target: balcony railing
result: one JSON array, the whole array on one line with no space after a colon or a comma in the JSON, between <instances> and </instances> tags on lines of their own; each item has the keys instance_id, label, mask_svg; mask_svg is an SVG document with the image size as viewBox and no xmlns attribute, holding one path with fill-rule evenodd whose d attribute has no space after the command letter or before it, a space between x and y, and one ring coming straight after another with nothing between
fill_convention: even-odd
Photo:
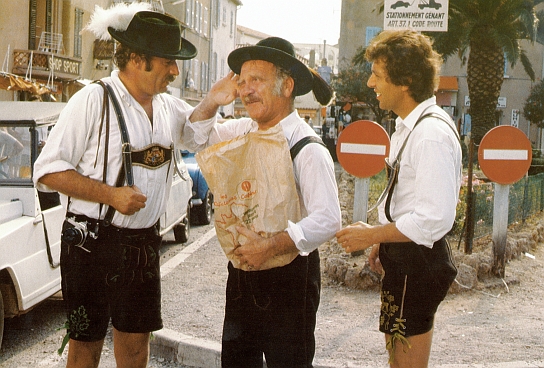
<instances>
[{"instance_id":1,"label":"balcony railing","mask_svg":"<svg viewBox=\"0 0 544 368\"><path fill-rule=\"evenodd\" d=\"M13 74L23 75L30 79L33 78L46 78L73 80L81 77L81 58L72 58L50 52L31 50L13 50L13 65L12 70Z\"/></svg>"}]
</instances>

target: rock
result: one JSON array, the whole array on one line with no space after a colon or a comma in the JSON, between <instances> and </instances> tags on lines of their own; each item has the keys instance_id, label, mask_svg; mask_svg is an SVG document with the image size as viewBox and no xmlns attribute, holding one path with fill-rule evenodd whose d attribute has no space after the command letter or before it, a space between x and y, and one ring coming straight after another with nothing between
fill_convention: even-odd
<instances>
[{"instance_id":1,"label":"rock","mask_svg":"<svg viewBox=\"0 0 544 368\"><path fill-rule=\"evenodd\" d=\"M449 291L451 293L458 293L464 291L473 289L477 286L478 282L478 278L477 271L472 267L466 264L461 264L457 266L458 272L457 276Z\"/></svg>"}]
</instances>

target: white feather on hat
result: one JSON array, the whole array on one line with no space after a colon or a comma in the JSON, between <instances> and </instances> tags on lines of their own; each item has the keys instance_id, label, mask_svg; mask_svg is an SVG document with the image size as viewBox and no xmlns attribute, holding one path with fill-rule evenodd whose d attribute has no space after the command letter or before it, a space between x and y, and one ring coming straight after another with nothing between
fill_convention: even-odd
<instances>
[{"instance_id":1,"label":"white feather on hat","mask_svg":"<svg viewBox=\"0 0 544 368\"><path fill-rule=\"evenodd\" d=\"M120 3L112 6L108 9L104 9L97 5L95 6L95 10L88 24L84 27L82 31L89 31L95 34L96 37L101 40L110 40L111 36L108 31L108 27L111 27L119 31L125 31L136 13L142 11L152 11L152 5L146 2L133 2L130 4Z\"/></svg>"}]
</instances>

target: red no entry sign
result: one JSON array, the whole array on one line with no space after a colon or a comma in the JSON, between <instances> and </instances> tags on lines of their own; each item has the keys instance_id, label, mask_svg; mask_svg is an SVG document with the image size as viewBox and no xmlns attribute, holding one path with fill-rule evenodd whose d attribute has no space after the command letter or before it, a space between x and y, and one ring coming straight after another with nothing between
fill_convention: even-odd
<instances>
[{"instance_id":1,"label":"red no entry sign","mask_svg":"<svg viewBox=\"0 0 544 368\"><path fill-rule=\"evenodd\" d=\"M339 163L349 173L360 178L366 178L377 174L385 167L385 159L389 153L390 140L388 135L384 128L375 122L364 120L360 120L350 124L343 130L338 138L336 150Z\"/></svg>"},{"instance_id":2,"label":"red no entry sign","mask_svg":"<svg viewBox=\"0 0 544 368\"><path fill-rule=\"evenodd\" d=\"M497 126L490 130L482 139L478 152L478 160L481 168L484 173L490 180L499 184L507 185L515 183L523 177L527 172L530 166L532 158L532 149L530 141L525 134L520 129L510 126Z\"/></svg>"}]
</instances>

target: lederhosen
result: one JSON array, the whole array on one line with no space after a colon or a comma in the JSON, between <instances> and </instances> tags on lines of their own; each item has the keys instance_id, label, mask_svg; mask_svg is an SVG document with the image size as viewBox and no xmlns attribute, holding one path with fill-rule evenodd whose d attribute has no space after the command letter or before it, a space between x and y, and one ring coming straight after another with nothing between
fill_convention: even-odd
<instances>
[{"instance_id":1,"label":"lederhosen","mask_svg":"<svg viewBox=\"0 0 544 368\"><path fill-rule=\"evenodd\" d=\"M380 331L393 336L392 343L396 340L404 341L405 337L426 333L432 329L435 314L438 306L445 297L451 285L457 274L457 270L453 262L450 248L445 237L434 243L432 248L412 242L388 243L380 243L379 258L385 272L382 282L381 293L381 309L379 327ZM393 222L390 213L390 202L398 176L402 152L410 135L407 136L400 150L389 174L390 181L387 187L387 198L385 206L385 214L389 221ZM438 114L430 113L420 117L414 126L414 130L420 121L429 116L443 120L451 128L450 124Z\"/></svg>"},{"instance_id":2,"label":"lederhosen","mask_svg":"<svg viewBox=\"0 0 544 368\"><path fill-rule=\"evenodd\" d=\"M158 224L145 229L123 229L111 224L115 208L109 207L104 218L100 220L67 212L67 218L63 225L63 231L61 247L61 270L63 295L67 305L68 315L67 330L69 338L82 341L96 341L105 337L110 318L114 327L122 332L143 333L158 330L163 327L161 316L160 264L159 248L161 241ZM131 148L125 123L119 104L111 87L104 82L98 81L104 90L104 95L100 129L101 133L105 119L106 126L103 182L105 183L107 170L109 138L109 98L115 108L121 132L123 163L115 186L133 185L132 165L139 165L151 169L170 164L172 157L172 147L154 145L135 152ZM76 227L80 230L82 225L87 229L87 235L85 241L78 245L69 241L69 229ZM99 213L103 212L101 203Z\"/></svg>"}]
</instances>

